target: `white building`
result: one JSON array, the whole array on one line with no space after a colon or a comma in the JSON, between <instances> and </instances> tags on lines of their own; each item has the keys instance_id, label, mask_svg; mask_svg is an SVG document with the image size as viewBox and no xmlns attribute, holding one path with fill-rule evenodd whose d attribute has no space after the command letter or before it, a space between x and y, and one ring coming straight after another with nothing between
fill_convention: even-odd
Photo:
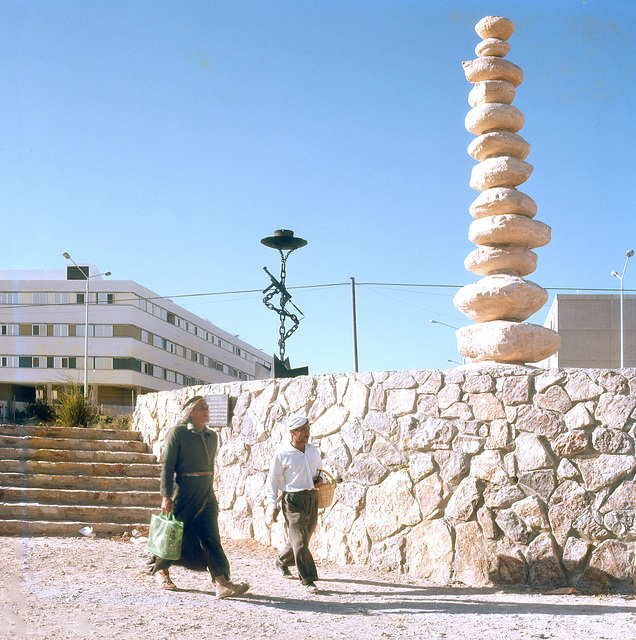
<instances>
[{"instance_id":1,"label":"white building","mask_svg":"<svg viewBox=\"0 0 636 640\"><path fill-rule=\"evenodd\" d=\"M84 383L84 350L88 346L88 382L94 400L105 414L129 413L135 405L138 394L206 383L271 377L272 357L199 317L132 281L102 278L94 264L55 271L0 271L0 416L38 398L55 401L58 391L69 379ZM86 283L85 273L89 273L89 296L86 304ZM88 309L88 339L85 343L86 309Z\"/></svg>"},{"instance_id":2,"label":"white building","mask_svg":"<svg viewBox=\"0 0 636 640\"><path fill-rule=\"evenodd\" d=\"M621 356L621 318L619 294L556 294L544 325L558 332L562 340L562 349L539 365L549 368L620 368ZM636 295L624 294L623 307L625 367L636 367Z\"/></svg>"}]
</instances>

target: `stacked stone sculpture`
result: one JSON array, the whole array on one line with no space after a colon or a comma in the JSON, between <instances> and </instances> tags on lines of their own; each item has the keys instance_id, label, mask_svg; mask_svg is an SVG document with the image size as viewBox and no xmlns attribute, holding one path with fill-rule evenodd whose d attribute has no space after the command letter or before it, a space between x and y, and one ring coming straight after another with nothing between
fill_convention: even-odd
<instances>
[{"instance_id":1,"label":"stacked stone sculpture","mask_svg":"<svg viewBox=\"0 0 636 640\"><path fill-rule=\"evenodd\" d=\"M555 353L560 347L560 337L556 332L541 326L524 322L547 302L548 294L542 287L524 278L536 269L537 256L531 249L546 245L550 240L551 227L534 219L538 205L527 195L516 189L531 176L533 167L525 161L531 145L518 134L524 123L524 115L513 105L516 89L523 81L522 69L503 57L511 50L508 41L514 30L513 23L505 17L487 16L474 27L482 40L476 47L477 59L462 63L466 77L474 86L469 95L469 102L472 108L465 120L466 128L478 137L468 146L468 153L479 162L472 170L470 186L481 193L470 206L470 213L475 219L469 230L469 239L478 246L464 261L468 271L485 276L476 283L463 287L454 298L455 307L477 323L457 330L458 350L469 362L491 362L499 364L521 364L538 362Z\"/></svg>"}]
</instances>

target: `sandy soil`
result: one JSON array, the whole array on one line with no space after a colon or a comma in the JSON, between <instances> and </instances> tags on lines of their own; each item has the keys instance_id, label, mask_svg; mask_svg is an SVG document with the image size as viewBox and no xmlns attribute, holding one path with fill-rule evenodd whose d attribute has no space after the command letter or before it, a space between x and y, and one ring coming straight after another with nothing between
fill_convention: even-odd
<instances>
[{"instance_id":1,"label":"sandy soil","mask_svg":"<svg viewBox=\"0 0 636 640\"><path fill-rule=\"evenodd\" d=\"M285 580L273 567L275 551L250 541L225 543L235 580L249 580L253 589L238 599L216 600L208 575L173 567L172 577L181 590L174 592L161 591L145 570L146 553L144 546L127 541L79 538L0 538L0 556L5 559L4 578L0 584L0 638L39 640L85 639L160 640L166 639L195 640L207 638L302 640L307 639L416 639L525 640L533 638L572 640L636 640L636 600L631 596L551 595L524 590L476 589L459 586L437 586L398 575L380 574L354 567L319 566L321 594L305 595L297 581Z\"/></svg>"}]
</instances>

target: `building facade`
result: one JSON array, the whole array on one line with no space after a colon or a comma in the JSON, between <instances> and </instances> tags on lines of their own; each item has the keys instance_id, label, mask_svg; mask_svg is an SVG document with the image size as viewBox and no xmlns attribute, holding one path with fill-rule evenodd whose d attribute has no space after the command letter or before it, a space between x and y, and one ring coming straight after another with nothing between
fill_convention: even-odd
<instances>
[{"instance_id":1,"label":"building facade","mask_svg":"<svg viewBox=\"0 0 636 640\"><path fill-rule=\"evenodd\" d=\"M132 281L102 278L94 264L57 271L20 272L0 271L0 417L12 419L12 412L37 399L55 402L60 389L69 381L84 383L84 357L87 350L87 380L94 400L104 414L131 413L139 394L199 384L271 377L272 357L205 320Z\"/></svg>"},{"instance_id":2,"label":"building facade","mask_svg":"<svg viewBox=\"0 0 636 640\"><path fill-rule=\"evenodd\" d=\"M562 340L561 350L539 365L548 368L559 367L619 369L621 361L621 315L619 294L557 294L548 313L545 326L558 332ZM636 367L636 295L624 293L623 300L624 346L624 367Z\"/></svg>"}]
</instances>

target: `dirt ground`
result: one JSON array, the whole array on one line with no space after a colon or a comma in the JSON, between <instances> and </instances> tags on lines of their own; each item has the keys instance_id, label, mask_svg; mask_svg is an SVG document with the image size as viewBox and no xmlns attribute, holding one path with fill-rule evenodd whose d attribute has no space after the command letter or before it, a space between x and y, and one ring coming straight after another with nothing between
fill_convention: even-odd
<instances>
[{"instance_id":1,"label":"dirt ground","mask_svg":"<svg viewBox=\"0 0 636 640\"><path fill-rule=\"evenodd\" d=\"M161 591L146 571L146 546L134 542L92 538L1 538L0 555L5 561L4 579L0 583L0 638L39 640L83 639L160 640L168 639L195 640L204 638L301 640L382 639L414 639L527 640L533 638L569 640L636 640L636 600L631 596L552 595L524 590L477 589L458 586L437 586L398 575L381 574L355 567L319 566L321 593L314 595L305 594L297 581L285 580L273 567L275 551L251 541L225 541L234 580L248 580L252 586L250 593L236 599L216 600L209 576L176 567L171 572L179 592Z\"/></svg>"}]
</instances>

